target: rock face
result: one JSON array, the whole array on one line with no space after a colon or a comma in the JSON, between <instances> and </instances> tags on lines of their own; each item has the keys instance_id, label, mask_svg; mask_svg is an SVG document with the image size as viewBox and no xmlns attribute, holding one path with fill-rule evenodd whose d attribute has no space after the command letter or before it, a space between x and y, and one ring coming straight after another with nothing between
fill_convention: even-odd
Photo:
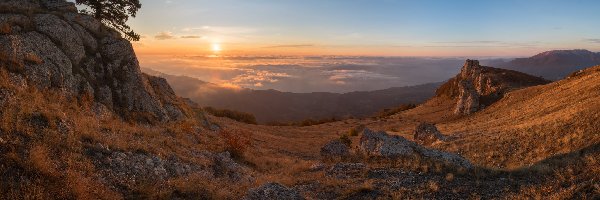
<instances>
[{"instance_id":1,"label":"rock face","mask_svg":"<svg viewBox=\"0 0 600 200\"><path fill-rule=\"evenodd\" d=\"M549 83L549 81L543 79L519 72L510 70L481 66L477 60L466 60L466 61L459 74L440 87L436 92L436 96L444 96L452 98L456 100L456 105L454 111L455 114L462 115L470 114L490 105L503 97L507 93L514 90L526 87Z\"/></svg>"},{"instance_id":2,"label":"rock face","mask_svg":"<svg viewBox=\"0 0 600 200\"><path fill-rule=\"evenodd\" d=\"M410 157L419 156L440 162L466 168L473 168L472 164L467 160L456 154L426 148L420 145L406 139L400 136L390 135L383 131L375 132L369 129L365 129L360 140L359 151L369 156L391 158Z\"/></svg>"},{"instance_id":3,"label":"rock face","mask_svg":"<svg viewBox=\"0 0 600 200\"><path fill-rule=\"evenodd\" d=\"M442 141L446 140L446 136L443 135L437 128L434 124L428 123L420 123L416 128L414 132L414 140L424 145L428 145L438 141Z\"/></svg>"},{"instance_id":4,"label":"rock face","mask_svg":"<svg viewBox=\"0 0 600 200\"><path fill-rule=\"evenodd\" d=\"M248 200L300 200L304 199L299 192L293 189L288 188L278 183L267 183L259 187L249 190L247 196L243 199Z\"/></svg>"},{"instance_id":5,"label":"rock face","mask_svg":"<svg viewBox=\"0 0 600 200\"><path fill-rule=\"evenodd\" d=\"M326 157L339 157L346 156L350 154L349 147L340 140L338 139L336 140L331 141L322 147L320 152L321 156Z\"/></svg>"},{"instance_id":6,"label":"rock face","mask_svg":"<svg viewBox=\"0 0 600 200\"><path fill-rule=\"evenodd\" d=\"M66 96L76 98L87 96L91 97L95 103L105 107L124 118L145 121L167 121L180 119L185 116L185 110L182 102L173 92L169 85L162 79L141 74L137 58L131 44L121 37L119 33L105 26L100 22L89 16L77 13L73 3L69 3L64 0L14 0L0 2L0 6L13 11L0 14L0 57L4 58L2 62L11 64L7 69L11 75L27 81L23 87L34 86L41 90L56 90L62 92ZM37 10L31 15L30 10ZM16 85L23 85L18 83L12 83Z\"/></svg>"},{"instance_id":7,"label":"rock face","mask_svg":"<svg viewBox=\"0 0 600 200\"><path fill-rule=\"evenodd\" d=\"M413 149L414 143L400 136L391 136L386 133L382 131L378 132L375 132L369 129L365 129L360 139L359 149L361 152L371 156L392 157L409 156L415 153Z\"/></svg>"}]
</instances>

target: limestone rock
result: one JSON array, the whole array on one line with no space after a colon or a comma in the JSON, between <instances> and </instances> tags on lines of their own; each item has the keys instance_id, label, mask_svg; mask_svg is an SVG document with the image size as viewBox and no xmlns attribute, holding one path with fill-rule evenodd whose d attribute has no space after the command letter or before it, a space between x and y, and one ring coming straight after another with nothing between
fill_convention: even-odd
<instances>
[{"instance_id":1,"label":"limestone rock","mask_svg":"<svg viewBox=\"0 0 600 200\"><path fill-rule=\"evenodd\" d=\"M13 85L20 87L27 86L34 86L41 90L54 90L61 91L65 96L78 98L84 95L92 97L95 103L102 104L118 116L140 122L169 121L181 119L187 116L186 104L174 94L167 82L162 79L145 75L141 73L138 61L131 44L121 37L119 33L90 16L77 13L73 4L63 0L7 0L0 2L0 6L13 10L12 14L0 14L0 25L7 25L12 28L6 33L0 34L0 55L10 58L12 63L7 69L12 75L11 81ZM26 80L25 83L14 80ZM33 9L35 14L30 14Z\"/></svg>"},{"instance_id":2,"label":"limestone rock","mask_svg":"<svg viewBox=\"0 0 600 200\"><path fill-rule=\"evenodd\" d=\"M464 115L470 114L475 112L479 109L480 105L479 104L479 100L480 96L479 95L473 86L473 84L468 80L464 80L460 82L459 83L458 87L459 89L459 93L458 100L456 104L454 112L455 114Z\"/></svg>"},{"instance_id":3,"label":"limestone rock","mask_svg":"<svg viewBox=\"0 0 600 200\"><path fill-rule=\"evenodd\" d=\"M322 147L320 152L321 156L326 157L340 157L347 156L350 154L349 147L340 140L336 138L336 140L331 141Z\"/></svg>"},{"instance_id":4,"label":"limestone rock","mask_svg":"<svg viewBox=\"0 0 600 200\"><path fill-rule=\"evenodd\" d=\"M455 114L460 115L470 114L492 104L500 99L507 93L514 90L526 87L549 83L550 82L541 78L515 71L490 67L481 66L477 60L466 60L466 61L459 74L440 87L436 92L436 96L445 96L456 100L456 105L454 111Z\"/></svg>"},{"instance_id":5,"label":"limestone rock","mask_svg":"<svg viewBox=\"0 0 600 200\"><path fill-rule=\"evenodd\" d=\"M367 128L364 130L360 140L359 150L364 154L374 156L389 157L408 156L413 155L414 151L413 149L414 143L411 142L400 136L391 136L386 133L382 131L378 132L375 132Z\"/></svg>"},{"instance_id":6,"label":"limestone rock","mask_svg":"<svg viewBox=\"0 0 600 200\"><path fill-rule=\"evenodd\" d=\"M285 186L278 183L267 183L255 189L249 190L247 196L243 199L250 200L300 200L304 199L299 192L293 189L288 188Z\"/></svg>"},{"instance_id":7,"label":"limestone rock","mask_svg":"<svg viewBox=\"0 0 600 200\"><path fill-rule=\"evenodd\" d=\"M372 131L369 129L365 129L360 141L359 151L367 155L371 156L388 158L392 159L402 157L407 158L419 156L435 161L466 168L472 168L473 166L470 162L459 155L427 148L406 139L400 136L392 136L383 131L377 132Z\"/></svg>"},{"instance_id":8,"label":"limestone rock","mask_svg":"<svg viewBox=\"0 0 600 200\"><path fill-rule=\"evenodd\" d=\"M444 141L446 140L446 136L445 136L440 132L434 124L428 123L420 123L416 128L414 132L414 140L424 145L428 145L438 141Z\"/></svg>"}]
</instances>

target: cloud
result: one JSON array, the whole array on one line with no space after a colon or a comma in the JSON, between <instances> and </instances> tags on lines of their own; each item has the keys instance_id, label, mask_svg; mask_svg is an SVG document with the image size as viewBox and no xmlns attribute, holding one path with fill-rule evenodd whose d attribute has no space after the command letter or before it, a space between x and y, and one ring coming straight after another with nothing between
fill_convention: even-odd
<instances>
[{"instance_id":1,"label":"cloud","mask_svg":"<svg viewBox=\"0 0 600 200\"><path fill-rule=\"evenodd\" d=\"M204 38L206 37L194 35L187 35L185 36L181 36L181 38L188 39L195 39Z\"/></svg>"},{"instance_id":2,"label":"cloud","mask_svg":"<svg viewBox=\"0 0 600 200\"><path fill-rule=\"evenodd\" d=\"M600 39L584 39L585 42L593 43L597 43L600 44Z\"/></svg>"},{"instance_id":3,"label":"cloud","mask_svg":"<svg viewBox=\"0 0 600 200\"><path fill-rule=\"evenodd\" d=\"M397 77L381 74L364 70L334 70L330 71L327 71L324 73L330 75L329 80L333 81L339 84L343 82L343 83L354 80L371 80L392 79L396 79Z\"/></svg>"},{"instance_id":4,"label":"cloud","mask_svg":"<svg viewBox=\"0 0 600 200\"><path fill-rule=\"evenodd\" d=\"M154 36L155 39L162 40L174 39L176 37L171 33L173 32L161 32Z\"/></svg>"},{"instance_id":5,"label":"cloud","mask_svg":"<svg viewBox=\"0 0 600 200\"><path fill-rule=\"evenodd\" d=\"M231 82L242 86L249 86L262 87L264 83L277 83L280 79L292 77L292 76L286 73L276 72L272 72L264 70L247 69L243 69L245 73L237 76L232 79Z\"/></svg>"},{"instance_id":6,"label":"cloud","mask_svg":"<svg viewBox=\"0 0 600 200\"><path fill-rule=\"evenodd\" d=\"M537 41L519 42L498 41L492 40L476 40L472 41L449 41L431 42L435 45L426 45L422 47L445 48L472 48L493 47L503 47L507 48L514 47L534 47L539 46L542 42Z\"/></svg>"},{"instance_id":7,"label":"cloud","mask_svg":"<svg viewBox=\"0 0 600 200\"><path fill-rule=\"evenodd\" d=\"M294 44L290 45L283 45L267 46L262 48L298 48L309 47L313 47L316 45L308 44Z\"/></svg>"}]
</instances>

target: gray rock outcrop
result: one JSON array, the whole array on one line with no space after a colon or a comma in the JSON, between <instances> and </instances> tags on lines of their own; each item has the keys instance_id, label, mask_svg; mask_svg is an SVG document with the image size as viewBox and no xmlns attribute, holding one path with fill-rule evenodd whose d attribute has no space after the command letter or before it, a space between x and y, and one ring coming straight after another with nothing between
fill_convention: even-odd
<instances>
[{"instance_id":1,"label":"gray rock outcrop","mask_svg":"<svg viewBox=\"0 0 600 200\"><path fill-rule=\"evenodd\" d=\"M321 156L329 158L330 157L340 157L347 156L350 154L349 147L339 139L338 139L331 141L322 147L320 152Z\"/></svg>"},{"instance_id":2,"label":"gray rock outcrop","mask_svg":"<svg viewBox=\"0 0 600 200\"><path fill-rule=\"evenodd\" d=\"M162 79L142 74L137 58L130 42L122 38L118 32L105 26L100 22L90 16L77 13L74 4L61 0L9 0L0 2L0 6L13 11L0 14L0 57L10 60L10 65L7 69L11 76L19 77L27 82L28 86L34 86L41 90L54 90L61 91L66 96L76 98L87 95L113 112L124 118L142 121L168 121L177 120L186 116L183 102L179 97L175 96L170 86ZM31 9L36 11L31 14Z\"/></svg>"},{"instance_id":3,"label":"gray rock outcrop","mask_svg":"<svg viewBox=\"0 0 600 200\"><path fill-rule=\"evenodd\" d=\"M369 156L389 158L392 159L396 158L420 156L435 161L466 168L472 168L473 166L470 162L459 155L442 151L426 148L414 142L408 140L403 137L395 135L390 135L383 131L375 132L369 129L365 129L360 140L359 151Z\"/></svg>"},{"instance_id":4,"label":"gray rock outcrop","mask_svg":"<svg viewBox=\"0 0 600 200\"><path fill-rule=\"evenodd\" d=\"M428 145L438 141L444 141L448 138L440 132L434 124L428 123L420 123L416 128L414 132L414 140L421 144L426 145Z\"/></svg>"},{"instance_id":5,"label":"gray rock outcrop","mask_svg":"<svg viewBox=\"0 0 600 200\"><path fill-rule=\"evenodd\" d=\"M255 189L249 190L248 193L244 199L247 200L300 200L304 199L298 191L289 188L285 186L278 183L267 183Z\"/></svg>"},{"instance_id":6,"label":"gray rock outcrop","mask_svg":"<svg viewBox=\"0 0 600 200\"><path fill-rule=\"evenodd\" d=\"M454 114L461 115L467 115L478 111L485 107L490 105L503 97L507 93L514 90L526 87L549 83L550 82L541 78L515 71L503 69L481 66L478 60L466 60L466 61L459 74L440 87L436 92L436 96L446 96L456 100L456 104L454 108Z\"/></svg>"}]
</instances>

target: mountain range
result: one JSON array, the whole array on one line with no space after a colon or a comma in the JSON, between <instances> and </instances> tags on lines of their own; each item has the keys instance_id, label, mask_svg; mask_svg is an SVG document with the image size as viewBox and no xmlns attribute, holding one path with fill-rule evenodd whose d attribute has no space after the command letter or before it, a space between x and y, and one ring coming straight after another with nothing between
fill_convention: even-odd
<instances>
[{"instance_id":1,"label":"mountain range","mask_svg":"<svg viewBox=\"0 0 600 200\"><path fill-rule=\"evenodd\" d=\"M399 87L394 87L382 90L353 92L340 94L324 92L302 93L285 92L274 90L256 90L244 88L237 88L225 87L210 83L190 77L169 75L146 68L142 68L143 72L167 79L177 94L190 99L200 105L241 111L253 114L260 123L279 122L290 122L311 119L315 120L325 118L366 117L384 109L392 108L404 104L414 104L421 103L433 96L437 87L441 85L442 80L438 83L433 83L413 86ZM571 73L584 68L600 64L600 53L596 53L585 50L555 50L541 53L528 58L519 58L508 61L498 60L486 60L485 62L497 67L521 72L551 80L561 79Z\"/></svg>"},{"instance_id":2,"label":"mountain range","mask_svg":"<svg viewBox=\"0 0 600 200\"><path fill-rule=\"evenodd\" d=\"M498 64L497 67L514 70L542 77L551 80L558 80L563 78L571 73L582 69L600 64L600 53L581 49L577 49L573 50L555 50L543 52L528 58L518 58L508 62Z\"/></svg>"}]
</instances>

